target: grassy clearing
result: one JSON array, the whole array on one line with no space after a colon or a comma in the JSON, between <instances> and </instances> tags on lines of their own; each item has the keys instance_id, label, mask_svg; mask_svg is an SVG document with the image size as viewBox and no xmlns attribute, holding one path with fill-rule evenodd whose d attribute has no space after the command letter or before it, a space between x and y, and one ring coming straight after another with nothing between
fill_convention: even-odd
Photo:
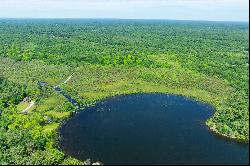
<instances>
[{"instance_id":1,"label":"grassy clearing","mask_svg":"<svg viewBox=\"0 0 250 166\"><path fill-rule=\"evenodd\" d=\"M25 102L21 102L16 106L18 111L22 111L23 110L29 106L29 103Z\"/></svg>"},{"instance_id":2,"label":"grassy clearing","mask_svg":"<svg viewBox=\"0 0 250 166\"><path fill-rule=\"evenodd\" d=\"M43 131L46 132L55 132L57 130L60 125L60 123L52 123L47 125L46 124L43 128Z\"/></svg>"},{"instance_id":3,"label":"grassy clearing","mask_svg":"<svg viewBox=\"0 0 250 166\"><path fill-rule=\"evenodd\" d=\"M55 108L60 105L65 101L63 97L55 93L53 93L53 94L48 97L49 98L44 98L40 100L38 105L35 109L38 111L42 111L43 112L54 109Z\"/></svg>"}]
</instances>

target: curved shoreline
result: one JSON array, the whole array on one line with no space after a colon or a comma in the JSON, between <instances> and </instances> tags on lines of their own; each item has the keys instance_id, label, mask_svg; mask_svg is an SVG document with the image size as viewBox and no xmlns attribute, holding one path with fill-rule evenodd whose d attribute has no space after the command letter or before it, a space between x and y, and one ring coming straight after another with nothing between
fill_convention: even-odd
<instances>
[{"instance_id":1,"label":"curved shoreline","mask_svg":"<svg viewBox=\"0 0 250 166\"><path fill-rule=\"evenodd\" d=\"M113 96L104 98L96 101L89 105L85 107L80 107L82 108L77 109L67 118L63 121L57 130L59 141L61 142L61 139L63 139L63 137L61 134L63 127L67 124L67 120L68 121L79 113L84 113L85 110L91 108L92 107L96 108L95 106L99 104L104 104L108 101L120 101L121 98L125 96L130 96L137 99L137 96L132 96L134 95L138 95L138 99L139 98L143 97L143 95L156 95L160 94L161 95L165 95L171 97L171 96L180 97L184 98L184 100L189 100L189 101L197 103L199 105L204 105L204 107L206 107L210 110L208 115L205 119L201 121L202 126L206 127L203 129L208 130L205 132L211 132L210 134L214 135L215 139L221 140L226 143L227 141L228 143L230 142L234 144L234 142L237 144L241 144L245 146L248 142L225 136L226 135L219 134L214 130L209 127L206 122L207 122L207 120L211 118L215 112L216 111L214 107L211 105L202 101L196 100L193 98L185 96L173 94L160 93L156 92L158 93L130 93L126 94L118 95ZM62 148L63 146L61 145L63 144L59 145L59 149L67 155L71 156L72 157L76 157L64 152L66 151L64 151ZM71 124L75 122L71 120Z\"/></svg>"},{"instance_id":2,"label":"curved shoreline","mask_svg":"<svg viewBox=\"0 0 250 166\"><path fill-rule=\"evenodd\" d=\"M208 105L213 108L213 115L209 118L204 121L204 123L208 130L215 135L222 138L223 139L225 139L239 143L245 144L249 144L249 140L240 139L235 137L231 137L225 134L223 134L219 132L215 129L208 125L207 123L209 119L213 118L214 114L216 111L216 107L213 105L205 101L191 96L187 96L179 94L172 93L156 92L149 92L151 93L145 92L137 92L133 93L128 93L118 94L111 96L110 96L97 100L90 104L84 107L79 107L76 109L75 109L73 113L61 123L58 129L60 129L62 125L63 125L65 121L73 116L80 111L84 111L86 108L96 104L99 102L121 96L133 95L140 94L158 94L169 95L180 96L188 99L189 100L193 100L202 104L204 104ZM73 105L75 105L75 103L70 102L73 100L68 100L68 98L65 98ZM59 94L60 92L56 90ZM80 106L80 105L78 102L77 104ZM63 91L62 89L59 90Z\"/></svg>"}]
</instances>

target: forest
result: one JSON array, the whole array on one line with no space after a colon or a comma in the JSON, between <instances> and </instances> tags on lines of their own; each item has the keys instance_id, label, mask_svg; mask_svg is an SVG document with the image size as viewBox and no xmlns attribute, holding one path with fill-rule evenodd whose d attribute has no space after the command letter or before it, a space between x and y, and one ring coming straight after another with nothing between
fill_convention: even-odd
<instances>
[{"instance_id":1,"label":"forest","mask_svg":"<svg viewBox=\"0 0 250 166\"><path fill-rule=\"evenodd\" d=\"M70 117L75 108L65 99L48 86L41 86L39 82L45 82L52 86L56 86L72 75L72 79L60 87L85 107L102 99L117 95L144 92L156 92L174 94L190 97L207 103L213 106L216 110L213 116L206 121L207 126L216 133L228 138L243 142L249 143L249 62L249 23L237 22L183 21L165 20L130 20L96 19L0 19L0 164L88 164L93 161L87 159L83 162L68 156L61 151L58 146L58 128L66 118ZM24 103L23 99L28 97L36 104L26 113L22 113Z\"/></svg>"}]
</instances>

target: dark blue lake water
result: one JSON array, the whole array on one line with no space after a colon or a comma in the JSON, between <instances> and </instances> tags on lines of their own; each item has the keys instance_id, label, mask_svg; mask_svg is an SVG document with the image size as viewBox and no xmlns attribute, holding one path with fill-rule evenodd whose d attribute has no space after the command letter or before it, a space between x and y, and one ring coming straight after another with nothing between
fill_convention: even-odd
<instances>
[{"instance_id":1,"label":"dark blue lake water","mask_svg":"<svg viewBox=\"0 0 250 166\"><path fill-rule=\"evenodd\" d=\"M224 139L210 132L205 125L205 121L213 115L213 108L206 104L195 101L188 98L179 96L162 94L131 94L133 95L120 96L101 101L68 119L60 129L61 139L60 146L65 153L80 160L85 160L89 158L94 161L99 161L105 164L147 164L161 165L170 164L249 164L249 149L248 144L241 144L234 141Z\"/></svg>"}]
</instances>

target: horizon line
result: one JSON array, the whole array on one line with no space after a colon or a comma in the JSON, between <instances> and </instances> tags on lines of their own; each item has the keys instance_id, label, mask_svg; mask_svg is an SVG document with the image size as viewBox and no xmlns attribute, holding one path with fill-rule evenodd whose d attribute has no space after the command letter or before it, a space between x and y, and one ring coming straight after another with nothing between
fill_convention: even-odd
<instances>
[{"instance_id":1,"label":"horizon line","mask_svg":"<svg viewBox=\"0 0 250 166\"><path fill-rule=\"evenodd\" d=\"M245 23L249 23L249 20L244 21L242 20L202 20L196 19L177 19L159 18L119 18L103 17L88 17L90 18L84 17L0 17L0 19L89 19L96 20L100 19L109 20L155 20L172 21L196 21L213 22L236 22Z\"/></svg>"}]
</instances>

